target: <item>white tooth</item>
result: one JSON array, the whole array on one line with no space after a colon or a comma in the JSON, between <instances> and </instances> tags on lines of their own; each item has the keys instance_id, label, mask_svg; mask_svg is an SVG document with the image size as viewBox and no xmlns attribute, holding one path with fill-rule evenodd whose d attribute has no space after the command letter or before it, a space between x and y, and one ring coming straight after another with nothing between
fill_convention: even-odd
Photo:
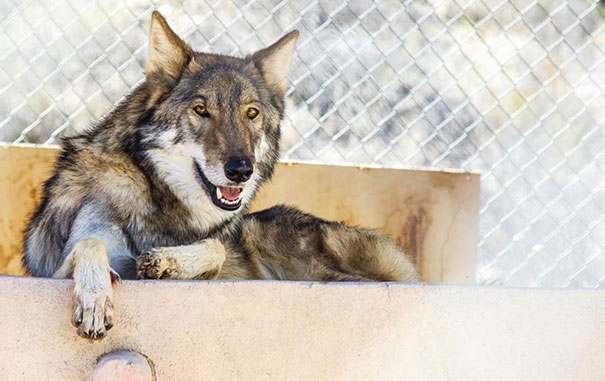
<instances>
[{"instance_id":1,"label":"white tooth","mask_svg":"<svg viewBox=\"0 0 605 381\"><path fill-rule=\"evenodd\" d=\"M222 198L222 193L218 187L216 187L216 195L219 200Z\"/></svg>"},{"instance_id":2,"label":"white tooth","mask_svg":"<svg viewBox=\"0 0 605 381\"><path fill-rule=\"evenodd\" d=\"M238 196L237 201L240 201L243 197L243 189L242 189Z\"/></svg>"}]
</instances>

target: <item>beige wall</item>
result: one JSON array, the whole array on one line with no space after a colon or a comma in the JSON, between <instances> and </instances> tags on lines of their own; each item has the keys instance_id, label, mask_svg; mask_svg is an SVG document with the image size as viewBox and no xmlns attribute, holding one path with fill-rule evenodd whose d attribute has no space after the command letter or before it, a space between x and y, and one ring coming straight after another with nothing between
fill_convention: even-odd
<instances>
[{"instance_id":1,"label":"beige wall","mask_svg":"<svg viewBox=\"0 0 605 381\"><path fill-rule=\"evenodd\" d=\"M99 355L119 349L136 350L149 357L160 380L244 379L305 380L560 380L605 380L605 290L556 290L487 288L475 286L451 286L384 284L320 284L281 282L195 282L139 281L123 282L116 294L116 325L102 342L90 342L78 337L69 322L72 281L0 276L0 379L59 379L82 380L89 373Z\"/></svg>"},{"instance_id":2,"label":"beige wall","mask_svg":"<svg viewBox=\"0 0 605 381\"><path fill-rule=\"evenodd\" d=\"M392 237L417 263L423 280L432 282L473 283L475 275L479 197L479 174L453 171L391 169L284 163L278 166L273 180L260 191L251 209L257 210L281 203L295 205L306 211L330 220L339 220L369 228L376 228ZM42 182L48 178L58 152L57 148L26 145L0 145L0 274L23 274L20 257L22 233L39 197Z\"/></svg>"}]
</instances>

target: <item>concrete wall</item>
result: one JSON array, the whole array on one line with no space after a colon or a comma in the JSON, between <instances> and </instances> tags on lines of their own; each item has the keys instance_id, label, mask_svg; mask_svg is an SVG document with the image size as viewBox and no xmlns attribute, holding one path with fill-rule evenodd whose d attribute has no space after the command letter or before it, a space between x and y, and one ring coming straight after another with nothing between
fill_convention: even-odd
<instances>
[{"instance_id":1,"label":"concrete wall","mask_svg":"<svg viewBox=\"0 0 605 381\"><path fill-rule=\"evenodd\" d=\"M82 380L90 373L99 355L119 349L135 350L149 357L159 380L248 379L303 380L447 380L590 380L605 379L605 290L569 290L503 289L472 286L446 286L391 284L319 284L284 282L198 282L144 281L124 282L116 292L116 325L102 342L90 342L78 337L69 322L72 281L0 276L0 379L22 380Z\"/></svg>"}]
</instances>

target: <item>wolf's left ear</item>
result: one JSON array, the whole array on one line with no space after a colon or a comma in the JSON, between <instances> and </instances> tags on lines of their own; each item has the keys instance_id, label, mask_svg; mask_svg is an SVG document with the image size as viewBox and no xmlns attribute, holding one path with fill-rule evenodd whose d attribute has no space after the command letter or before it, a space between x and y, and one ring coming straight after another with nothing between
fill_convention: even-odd
<instances>
[{"instance_id":1,"label":"wolf's left ear","mask_svg":"<svg viewBox=\"0 0 605 381\"><path fill-rule=\"evenodd\" d=\"M299 34L298 30L294 30L283 37L272 45L253 54L252 59L260 69L265 80L270 89L274 91L282 97L288 89L288 81L287 76L294 51L295 44Z\"/></svg>"},{"instance_id":2,"label":"wolf's left ear","mask_svg":"<svg viewBox=\"0 0 605 381\"><path fill-rule=\"evenodd\" d=\"M146 78L154 93L154 98L158 93L169 92L178 81L184 69L189 62L192 56L192 50L169 26L166 20L158 11L153 11L152 16L149 39L149 59L146 70Z\"/></svg>"}]
</instances>

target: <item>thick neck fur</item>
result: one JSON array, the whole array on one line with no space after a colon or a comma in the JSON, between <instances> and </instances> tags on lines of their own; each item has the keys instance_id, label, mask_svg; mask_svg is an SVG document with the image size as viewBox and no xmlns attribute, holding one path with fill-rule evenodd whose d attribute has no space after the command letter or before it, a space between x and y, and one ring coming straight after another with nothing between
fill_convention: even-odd
<instances>
[{"instance_id":1,"label":"thick neck fur","mask_svg":"<svg viewBox=\"0 0 605 381\"><path fill-rule=\"evenodd\" d=\"M148 106L149 93L146 82L137 88L91 129L84 134L65 139L64 146L77 150L95 150L106 154L129 158L146 180L147 196L152 215L162 214L162 220L175 216L177 221L189 221L190 226L176 226L174 231L165 231L166 234L182 237L181 229L189 233L182 233L186 235L196 232L200 240L218 232L234 223L238 216L242 215L260 185L271 177L277 158L279 134L269 138L273 141L263 142L266 151L263 158L256 163L255 179L255 187L249 190L244 204L237 212L229 212L218 209L207 196L199 183L190 182L185 185L191 189L179 192L184 186L174 186L175 182L180 181L191 175L192 160L184 145L175 144L170 151L161 148L157 138L164 127L154 119L155 108ZM142 211L132 211L140 217L132 219L130 226L135 230L149 229L150 222L148 217L141 218ZM176 171L166 163L168 159L181 161Z\"/></svg>"}]
</instances>

